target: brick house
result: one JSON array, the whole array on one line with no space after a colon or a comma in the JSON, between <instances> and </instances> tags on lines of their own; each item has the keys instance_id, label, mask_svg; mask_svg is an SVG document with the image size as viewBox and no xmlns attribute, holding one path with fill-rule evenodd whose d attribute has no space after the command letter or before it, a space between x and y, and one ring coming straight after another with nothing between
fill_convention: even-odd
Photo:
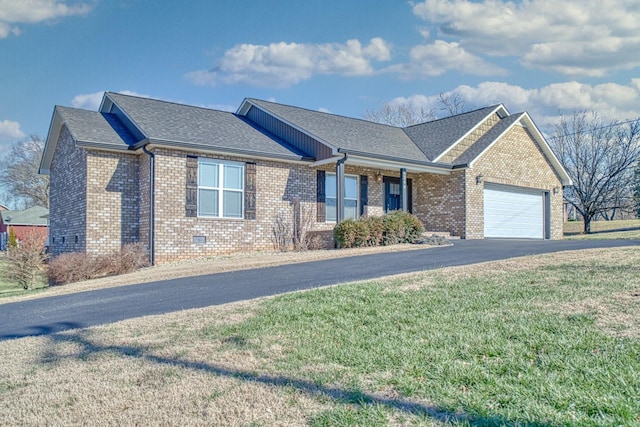
<instances>
[{"instance_id":1,"label":"brick house","mask_svg":"<svg viewBox=\"0 0 640 427\"><path fill-rule=\"evenodd\" d=\"M445 232L467 239L497 237L555 239L562 238L562 187L572 182L527 113L512 114L501 104L406 128L401 128L254 99L245 99L235 114L221 111L107 92L98 112L55 106L40 171L50 175L50 248L53 255L71 251L98 253L117 249L129 242L140 242L150 248L150 257L156 263L242 251L273 248L273 229L277 217L293 218L303 212L312 214L311 230L331 242L331 231L338 220L402 209L410 211L422 220L427 230Z\"/></svg>"},{"instance_id":2,"label":"brick house","mask_svg":"<svg viewBox=\"0 0 640 427\"><path fill-rule=\"evenodd\" d=\"M48 216L49 212L47 208L39 206L35 206L25 210L16 210L0 209L0 250L6 250L6 246L8 241L9 227L13 228L18 241L30 238L35 238L42 241L43 248L46 241L48 229Z\"/></svg>"}]
</instances>

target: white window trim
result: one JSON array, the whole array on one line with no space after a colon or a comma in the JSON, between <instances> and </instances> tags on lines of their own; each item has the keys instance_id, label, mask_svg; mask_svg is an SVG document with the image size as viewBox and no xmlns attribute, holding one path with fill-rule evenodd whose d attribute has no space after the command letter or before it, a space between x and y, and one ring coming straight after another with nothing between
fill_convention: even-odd
<instances>
[{"instance_id":1,"label":"white window trim","mask_svg":"<svg viewBox=\"0 0 640 427\"><path fill-rule=\"evenodd\" d=\"M345 196L345 201L350 200L356 200L356 219L360 217L360 188L360 176L352 174L344 174L345 178L356 178L356 198L349 198ZM326 196L326 183L327 177L331 176L336 177L336 173L332 172L325 172L325 206L328 199L335 199L337 205L337 197L330 197ZM336 220L332 220L326 219L324 223L336 223ZM325 218L328 218L327 212L325 207Z\"/></svg>"},{"instance_id":2,"label":"white window trim","mask_svg":"<svg viewBox=\"0 0 640 427\"><path fill-rule=\"evenodd\" d=\"M244 201L245 179L245 167L244 163L223 160L203 158L198 158L198 180L197 203L197 216L203 218L244 219L244 212L245 206ZM205 215L200 212L200 189L209 190L214 190L218 192L218 215ZM241 200L241 211L239 216L224 216L224 191L240 193ZM218 165L218 187L203 186L200 182L200 164ZM241 178L242 182L241 189L227 188L224 187L224 171L226 165L241 167Z\"/></svg>"}]
</instances>

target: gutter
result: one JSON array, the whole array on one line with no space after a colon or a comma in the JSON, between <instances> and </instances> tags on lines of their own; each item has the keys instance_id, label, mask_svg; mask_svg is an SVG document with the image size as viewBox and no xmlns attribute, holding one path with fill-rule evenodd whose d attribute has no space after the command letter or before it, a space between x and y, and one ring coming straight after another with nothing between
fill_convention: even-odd
<instances>
[{"instance_id":1,"label":"gutter","mask_svg":"<svg viewBox=\"0 0 640 427\"><path fill-rule=\"evenodd\" d=\"M362 158L366 158L408 165L414 165L420 167L424 167L443 170L446 171L453 169L453 165L449 164L436 162L409 160L405 158L374 154L351 150L339 149L338 152L341 153L348 154Z\"/></svg>"},{"instance_id":2,"label":"gutter","mask_svg":"<svg viewBox=\"0 0 640 427\"><path fill-rule=\"evenodd\" d=\"M211 152L226 155L235 155L243 157L257 158L258 157L271 160L275 159L293 162L301 162L306 163L316 160L312 157L302 155L298 156L285 154L265 153L261 151L229 148L184 142L159 139L144 139L129 148L135 150L151 144L154 145L167 147L171 149L190 151L198 151Z\"/></svg>"},{"instance_id":3,"label":"gutter","mask_svg":"<svg viewBox=\"0 0 640 427\"><path fill-rule=\"evenodd\" d=\"M144 152L150 157L150 189L149 187L150 194L149 229L149 262L152 267L154 264L154 251L155 244L154 239L155 229L154 231L155 215L155 208L154 210L155 202L154 192L155 182L155 158L154 153L150 152L145 145L141 147Z\"/></svg>"}]
</instances>

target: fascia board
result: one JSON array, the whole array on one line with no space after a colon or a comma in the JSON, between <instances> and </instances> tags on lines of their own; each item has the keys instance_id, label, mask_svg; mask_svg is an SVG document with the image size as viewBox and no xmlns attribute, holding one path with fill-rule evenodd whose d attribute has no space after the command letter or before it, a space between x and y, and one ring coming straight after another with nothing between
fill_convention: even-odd
<instances>
[{"instance_id":1,"label":"fascia board","mask_svg":"<svg viewBox=\"0 0 640 427\"><path fill-rule=\"evenodd\" d=\"M422 173L430 173L446 175L451 174L452 166L443 164L439 165L423 163L419 163L408 161L404 161L401 159L379 159L360 155L356 155L349 153L345 164L392 170L404 168L409 172Z\"/></svg>"},{"instance_id":2,"label":"fascia board","mask_svg":"<svg viewBox=\"0 0 640 427\"><path fill-rule=\"evenodd\" d=\"M49 175L51 164L64 122L63 118L56 106L54 109L51 120L43 154L39 167L39 174Z\"/></svg>"},{"instance_id":3,"label":"fascia board","mask_svg":"<svg viewBox=\"0 0 640 427\"><path fill-rule=\"evenodd\" d=\"M531 118L528 113L524 112L522 121L523 119L525 122L525 126L532 134L554 167L560 178L563 186L571 186L573 183L570 177L540 131Z\"/></svg>"},{"instance_id":4,"label":"fascia board","mask_svg":"<svg viewBox=\"0 0 640 427\"><path fill-rule=\"evenodd\" d=\"M437 162L462 141L474 131L485 121L492 115L498 113L502 119L503 118L511 115L503 104L499 104L498 106L489 113L483 118L474 126L460 138L451 145L448 149L443 152L432 161Z\"/></svg>"}]
</instances>

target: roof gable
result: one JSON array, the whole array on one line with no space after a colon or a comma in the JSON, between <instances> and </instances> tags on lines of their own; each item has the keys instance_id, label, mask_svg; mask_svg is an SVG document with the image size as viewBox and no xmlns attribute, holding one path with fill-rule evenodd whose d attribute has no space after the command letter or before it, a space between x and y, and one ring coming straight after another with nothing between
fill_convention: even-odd
<instances>
[{"instance_id":1,"label":"roof gable","mask_svg":"<svg viewBox=\"0 0 640 427\"><path fill-rule=\"evenodd\" d=\"M509 115L506 110L501 104L483 108L476 110L416 125L405 128L404 130L411 139L425 154L431 160L436 161L445 153L483 122L489 115L499 112L504 115Z\"/></svg>"},{"instance_id":2,"label":"roof gable","mask_svg":"<svg viewBox=\"0 0 640 427\"><path fill-rule=\"evenodd\" d=\"M109 92L104 95L112 104L103 102L103 108L112 109L114 103L132 123L144 138L143 142L181 147L249 154L295 159L302 159L308 157L306 153L302 152L284 141L255 126L244 118L233 113L164 101L119 94Z\"/></svg>"},{"instance_id":3,"label":"roof gable","mask_svg":"<svg viewBox=\"0 0 640 427\"><path fill-rule=\"evenodd\" d=\"M483 153L515 124L519 122L523 115L523 113L519 113L502 119L458 157L453 163L456 165L466 165L471 163Z\"/></svg>"},{"instance_id":4,"label":"roof gable","mask_svg":"<svg viewBox=\"0 0 640 427\"><path fill-rule=\"evenodd\" d=\"M66 126L78 146L89 147L120 151L126 151L137 142L134 137L116 116L112 114L67 107L55 106L40 166L40 173L48 174L63 126Z\"/></svg>"}]
</instances>

